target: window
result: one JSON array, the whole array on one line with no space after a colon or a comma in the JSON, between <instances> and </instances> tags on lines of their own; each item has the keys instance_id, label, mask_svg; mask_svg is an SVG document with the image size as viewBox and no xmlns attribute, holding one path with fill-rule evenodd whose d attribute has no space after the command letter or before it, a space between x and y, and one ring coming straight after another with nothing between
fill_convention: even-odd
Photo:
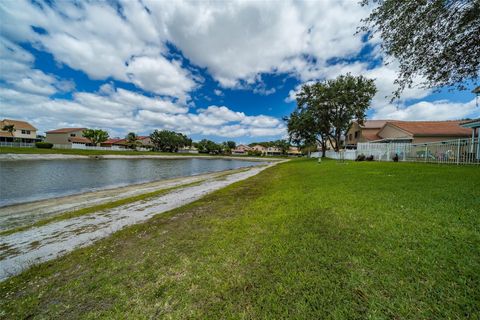
<instances>
[{"instance_id":1,"label":"window","mask_svg":"<svg viewBox=\"0 0 480 320\"><path fill-rule=\"evenodd\" d=\"M21 133L24 134L29 134L32 132L29 130L22 130Z\"/></svg>"},{"instance_id":2,"label":"window","mask_svg":"<svg viewBox=\"0 0 480 320\"><path fill-rule=\"evenodd\" d=\"M355 138L358 138L360 132L358 131L356 131L355 134Z\"/></svg>"},{"instance_id":3,"label":"window","mask_svg":"<svg viewBox=\"0 0 480 320\"><path fill-rule=\"evenodd\" d=\"M350 141L354 140L352 138L352 134L349 134L349 139L348 137L349 141Z\"/></svg>"},{"instance_id":4,"label":"window","mask_svg":"<svg viewBox=\"0 0 480 320\"><path fill-rule=\"evenodd\" d=\"M75 137L77 135L75 133L71 133L70 135L71 137Z\"/></svg>"}]
</instances>

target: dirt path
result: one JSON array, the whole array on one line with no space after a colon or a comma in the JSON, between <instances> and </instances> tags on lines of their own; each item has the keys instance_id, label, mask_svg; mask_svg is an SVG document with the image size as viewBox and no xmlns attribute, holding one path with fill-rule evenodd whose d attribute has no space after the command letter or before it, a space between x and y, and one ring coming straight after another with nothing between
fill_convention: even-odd
<instances>
[{"instance_id":1,"label":"dirt path","mask_svg":"<svg viewBox=\"0 0 480 320\"><path fill-rule=\"evenodd\" d=\"M32 265L53 259L77 248L86 246L127 226L142 222L157 214L171 210L199 199L207 194L236 182L252 177L275 163L264 166L253 167L245 171L233 173L219 178L214 177L206 180L197 185L187 186L147 201L140 201L110 209L66 220L55 222L42 226L0 237L0 281L18 273Z\"/></svg>"}]
</instances>

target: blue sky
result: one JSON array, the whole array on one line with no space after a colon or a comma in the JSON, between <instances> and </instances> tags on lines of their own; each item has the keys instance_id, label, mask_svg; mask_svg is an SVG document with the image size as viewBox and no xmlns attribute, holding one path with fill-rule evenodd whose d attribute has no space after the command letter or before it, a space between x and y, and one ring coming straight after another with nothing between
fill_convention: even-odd
<instances>
[{"instance_id":1,"label":"blue sky","mask_svg":"<svg viewBox=\"0 0 480 320\"><path fill-rule=\"evenodd\" d=\"M392 105L387 97L395 88L396 62L384 56L379 49L380 39L367 40L365 35L355 35L356 28L372 8L358 6L358 1L314 1L304 2L284 1L200 2L178 1L125 0L104 2L0 1L0 118L27 119L42 131L63 127L76 126L107 129L112 136L124 136L129 130L145 135L156 129L168 129L183 132L196 139L206 137L216 141L233 140L240 142L264 141L286 137L285 125L281 119L295 108L295 93L302 83L333 78L347 72L375 78L379 90L367 115L372 119L438 120L479 117L480 113L470 92L443 89L438 92L417 88L405 90L402 100Z\"/></svg>"}]
</instances>

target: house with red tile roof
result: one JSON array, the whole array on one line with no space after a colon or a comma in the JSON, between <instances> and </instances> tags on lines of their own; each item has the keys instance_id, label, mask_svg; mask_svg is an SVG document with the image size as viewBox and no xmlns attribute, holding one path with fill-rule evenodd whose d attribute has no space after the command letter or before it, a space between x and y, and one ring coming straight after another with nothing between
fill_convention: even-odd
<instances>
[{"instance_id":1,"label":"house with red tile roof","mask_svg":"<svg viewBox=\"0 0 480 320\"><path fill-rule=\"evenodd\" d=\"M237 146L236 147L236 148L232 150L232 154L240 155L245 154L247 154L251 149L250 147L246 145L241 144Z\"/></svg>"},{"instance_id":2,"label":"house with red tile roof","mask_svg":"<svg viewBox=\"0 0 480 320\"><path fill-rule=\"evenodd\" d=\"M393 141L398 142L423 143L443 141L455 139L467 138L471 136L471 130L460 125L465 121L454 120L452 121L387 121L380 131L376 134L385 142Z\"/></svg>"},{"instance_id":3,"label":"house with red tile roof","mask_svg":"<svg viewBox=\"0 0 480 320\"><path fill-rule=\"evenodd\" d=\"M454 120L448 121L408 121L386 120L367 120L361 125L354 121L346 135L347 146L356 147L357 143L362 142L395 142L418 143L433 142L464 138L471 136L471 130L460 125L465 121Z\"/></svg>"}]
</instances>

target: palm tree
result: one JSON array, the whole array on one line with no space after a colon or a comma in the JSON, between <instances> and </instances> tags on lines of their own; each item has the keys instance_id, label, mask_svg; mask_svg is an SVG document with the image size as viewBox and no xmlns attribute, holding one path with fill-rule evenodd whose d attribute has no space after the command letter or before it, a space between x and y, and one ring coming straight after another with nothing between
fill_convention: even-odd
<instances>
[{"instance_id":1,"label":"palm tree","mask_svg":"<svg viewBox=\"0 0 480 320\"><path fill-rule=\"evenodd\" d=\"M139 143L138 139L138 135L137 134L133 132L129 132L125 138L127 142L127 146L132 149L136 149Z\"/></svg>"}]
</instances>

